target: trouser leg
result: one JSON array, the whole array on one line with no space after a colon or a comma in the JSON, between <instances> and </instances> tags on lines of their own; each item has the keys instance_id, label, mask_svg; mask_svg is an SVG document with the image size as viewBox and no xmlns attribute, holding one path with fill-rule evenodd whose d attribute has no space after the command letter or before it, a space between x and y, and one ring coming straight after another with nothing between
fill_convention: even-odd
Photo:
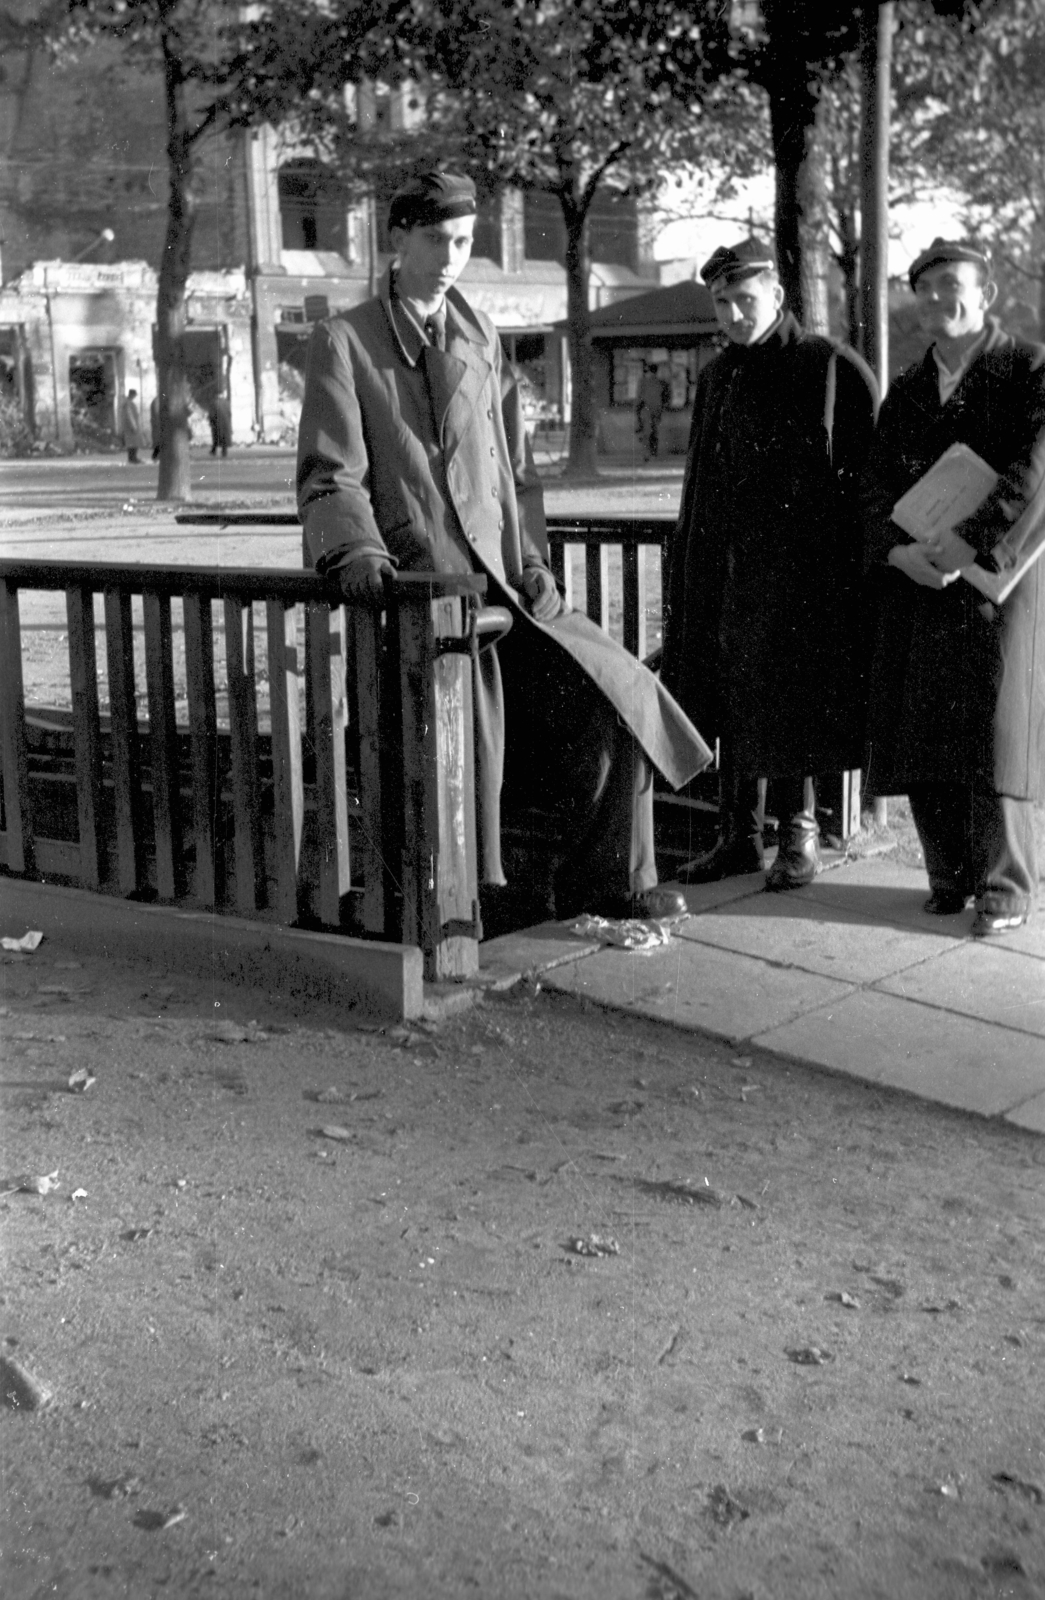
<instances>
[{"instance_id":1,"label":"trouser leg","mask_svg":"<svg viewBox=\"0 0 1045 1600\"><path fill-rule=\"evenodd\" d=\"M816 798L814 777L786 774L769 780L769 795L774 801L778 815L778 830L779 842L777 855L767 875L766 888L772 891L789 890L805 886L813 881L819 869L818 830L815 813Z\"/></svg>"},{"instance_id":2,"label":"trouser leg","mask_svg":"<svg viewBox=\"0 0 1045 1600\"><path fill-rule=\"evenodd\" d=\"M519 812L536 805L552 822L553 837L548 855L558 916L593 909L654 886L657 881L653 834L653 786L650 765L608 701L571 659L550 641L529 632L498 646L504 679L506 742L504 809ZM534 870L540 872L535 851L531 851Z\"/></svg>"},{"instance_id":3,"label":"trouser leg","mask_svg":"<svg viewBox=\"0 0 1045 1600\"><path fill-rule=\"evenodd\" d=\"M973 858L971 793L966 785L925 782L909 786L908 794L912 815L922 848L929 882L933 893L944 898L972 893L975 885Z\"/></svg>"},{"instance_id":4,"label":"trouser leg","mask_svg":"<svg viewBox=\"0 0 1045 1600\"><path fill-rule=\"evenodd\" d=\"M720 798L719 837L713 848L685 864L678 873L679 881L692 884L719 881L725 878L760 871L764 862L763 839L766 785L758 776L737 772L726 755L720 773Z\"/></svg>"},{"instance_id":5,"label":"trouser leg","mask_svg":"<svg viewBox=\"0 0 1045 1600\"><path fill-rule=\"evenodd\" d=\"M785 829L792 819L801 816L815 816L816 795L815 782L813 776L788 775L771 777L768 786L768 798L775 810L781 830Z\"/></svg>"},{"instance_id":6,"label":"trouser leg","mask_svg":"<svg viewBox=\"0 0 1045 1600\"><path fill-rule=\"evenodd\" d=\"M1036 844L1032 801L978 789L972 792L971 818L972 860L974 872L974 891L979 901L986 897L1001 898L1018 909L1029 909L1034 903L1037 884Z\"/></svg>"},{"instance_id":7,"label":"trouser leg","mask_svg":"<svg viewBox=\"0 0 1045 1600\"><path fill-rule=\"evenodd\" d=\"M562 853L554 878L556 913L561 917L585 910L595 911L657 885L653 831L653 771L631 735L607 705L613 723L591 731L592 755L573 768L556 810Z\"/></svg>"},{"instance_id":8,"label":"trouser leg","mask_svg":"<svg viewBox=\"0 0 1045 1600\"><path fill-rule=\"evenodd\" d=\"M501 855L501 797L504 778L505 732L505 710L503 686L497 646L492 646L479 652L473 683L475 734L474 742L477 838L480 885L503 886L506 882Z\"/></svg>"}]
</instances>

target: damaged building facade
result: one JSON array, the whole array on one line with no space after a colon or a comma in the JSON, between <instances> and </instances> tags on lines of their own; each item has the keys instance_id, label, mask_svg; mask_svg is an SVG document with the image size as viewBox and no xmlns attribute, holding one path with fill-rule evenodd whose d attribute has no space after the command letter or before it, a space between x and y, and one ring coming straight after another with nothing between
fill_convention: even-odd
<instances>
[{"instance_id":1,"label":"damaged building facade","mask_svg":"<svg viewBox=\"0 0 1045 1600\"><path fill-rule=\"evenodd\" d=\"M157 269L165 240L167 197L162 83L101 43L73 62L56 63L41 49L9 53L0 87L0 402L7 424L19 418L36 442L65 450L114 447L123 399L135 388L145 419L157 390L155 343ZM187 304L186 360L202 440L209 397L222 392L230 403L234 441L288 443L294 438L308 336L317 320L368 298L389 258L383 206L349 197L335 173L268 127L212 138L202 161ZM557 200L549 195L509 191L484 202L477 223L475 250L461 286L499 328L534 415L560 416L568 406L565 319L564 232ZM593 215L591 304L597 309L656 285L650 224L633 202L606 198ZM365 90L359 105L360 122L394 126L409 114L401 97Z\"/></svg>"}]
</instances>

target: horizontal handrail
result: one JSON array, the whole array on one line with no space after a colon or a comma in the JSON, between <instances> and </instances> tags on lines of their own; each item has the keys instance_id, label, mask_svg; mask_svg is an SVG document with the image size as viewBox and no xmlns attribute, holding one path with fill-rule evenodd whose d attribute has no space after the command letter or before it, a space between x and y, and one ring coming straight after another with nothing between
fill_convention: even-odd
<instances>
[{"instance_id":1,"label":"horizontal handrail","mask_svg":"<svg viewBox=\"0 0 1045 1600\"><path fill-rule=\"evenodd\" d=\"M553 515L547 517L548 539L577 543L635 543L664 544L675 525L677 519L642 516ZM188 526L230 527L241 526L301 526L298 512L237 512L197 512L176 514L175 522Z\"/></svg>"},{"instance_id":2,"label":"horizontal handrail","mask_svg":"<svg viewBox=\"0 0 1045 1600\"><path fill-rule=\"evenodd\" d=\"M243 599L279 599L348 604L334 576L321 577L312 571L294 568L235 568L48 560L0 559L0 579L11 587L47 591L64 591L69 589L120 590L134 593L149 592L167 595L191 594L221 599L232 593ZM413 572L393 574L394 583L408 588L427 587L435 598L485 593L487 579L482 575Z\"/></svg>"}]
</instances>

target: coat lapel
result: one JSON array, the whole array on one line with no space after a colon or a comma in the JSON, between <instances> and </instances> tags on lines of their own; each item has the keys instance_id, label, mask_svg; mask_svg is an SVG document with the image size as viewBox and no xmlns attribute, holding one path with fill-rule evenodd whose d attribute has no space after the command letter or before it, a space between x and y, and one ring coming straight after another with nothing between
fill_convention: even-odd
<instances>
[{"instance_id":1,"label":"coat lapel","mask_svg":"<svg viewBox=\"0 0 1045 1600\"><path fill-rule=\"evenodd\" d=\"M425 341L405 313L397 315L392 303L391 270L380 285L379 295L400 358L409 366L423 370L428 383L435 433L448 463L468 431L473 413L483 394L493 368L484 354L485 336L463 297L452 289L447 297L447 351L439 351Z\"/></svg>"}]
</instances>

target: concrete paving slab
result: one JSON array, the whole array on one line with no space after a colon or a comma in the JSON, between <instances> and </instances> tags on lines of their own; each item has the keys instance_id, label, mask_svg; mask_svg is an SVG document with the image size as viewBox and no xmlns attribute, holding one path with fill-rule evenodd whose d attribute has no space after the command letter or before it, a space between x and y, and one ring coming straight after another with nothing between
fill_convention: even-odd
<instances>
[{"instance_id":1,"label":"concrete paving slab","mask_svg":"<svg viewBox=\"0 0 1045 1600\"><path fill-rule=\"evenodd\" d=\"M1024 926L1009 933L981 942L984 948L995 948L1019 952L1036 958L1045 963L1045 907L1040 907ZM1045 990L1045 970L1040 980Z\"/></svg>"},{"instance_id":2,"label":"concrete paving slab","mask_svg":"<svg viewBox=\"0 0 1045 1600\"><path fill-rule=\"evenodd\" d=\"M870 984L954 949L955 939L939 932L929 933L868 921L860 915L794 893L743 900L690 919L680 930L680 937L856 984Z\"/></svg>"},{"instance_id":3,"label":"concrete paving slab","mask_svg":"<svg viewBox=\"0 0 1045 1600\"><path fill-rule=\"evenodd\" d=\"M1023 1104L1006 1114L1005 1120L1034 1133L1045 1134L1045 1093Z\"/></svg>"},{"instance_id":4,"label":"concrete paving slab","mask_svg":"<svg viewBox=\"0 0 1045 1600\"><path fill-rule=\"evenodd\" d=\"M925 873L887 858L853 860L829 873L821 873L809 887L795 893L803 899L813 899L826 907L848 912L878 924L918 928L936 934L945 933L953 937L966 937L971 930L973 912L971 908L953 917L941 918L928 915L921 909L929 892Z\"/></svg>"},{"instance_id":5,"label":"concrete paving slab","mask_svg":"<svg viewBox=\"0 0 1045 1600\"><path fill-rule=\"evenodd\" d=\"M697 885L680 884L673 880L671 885L682 892L692 913L702 913L723 905L752 896L764 894L765 874L760 872L733 877L716 883Z\"/></svg>"},{"instance_id":6,"label":"concrete paving slab","mask_svg":"<svg viewBox=\"0 0 1045 1600\"><path fill-rule=\"evenodd\" d=\"M563 964L596 953L601 947L598 941L582 939L569 933L566 923L549 922L486 941L480 946L480 980L495 988L515 981L524 974L535 970L543 973Z\"/></svg>"},{"instance_id":7,"label":"concrete paving slab","mask_svg":"<svg viewBox=\"0 0 1045 1600\"><path fill-rule=\"evenodd\" d=\"M886 992L1045 1038L1045 962L1002 945L979 940L964 942L931 961L883 979L878 986Z\"/></svg>"},{"instance_id":8,"label":"concrete paving slab","mask_svg":"<svg viewBox=\"0 0 1045 1600\"><path fill-rule=\"evenodd\" d=\"M851 985L688 941L675 938L671 944L645 954L610 949L552 970L543 980L548 987L681 1026L740 1040L782 1024L808 1011L842 1000L853 991Z\"/></svg>"},{"instance_id":9,"label":"concrete paving slab","mask_svg":"<svg viewBox=\"0 0 1045 1600\"><path fill-rule=\"evenodd\" d=\"M881 992L864 990L759 1035L752 1042L761 1047L803 1059L879 1085L900 1089L943 1104L984 1115L1002 1115L1045 1091L1045 1040Z\"/></svg>"}]
</instances>

